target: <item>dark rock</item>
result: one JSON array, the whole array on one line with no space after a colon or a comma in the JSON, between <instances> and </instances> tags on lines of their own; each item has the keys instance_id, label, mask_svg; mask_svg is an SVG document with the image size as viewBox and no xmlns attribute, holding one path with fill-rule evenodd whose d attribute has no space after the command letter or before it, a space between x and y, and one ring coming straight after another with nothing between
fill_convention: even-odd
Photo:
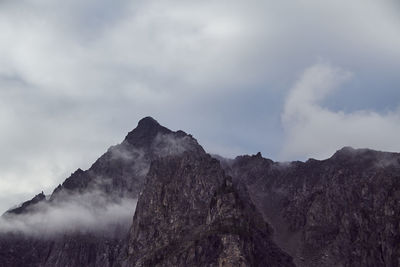
<instances>
[{"instance_id":1,"label":"dark rock","mask_svg":"<svg viewBox=\"0 0 400 267\"><path fill-rule=\"evenodd\" d=\"M202 154L185 153L181 156L167 157L154 162L147 177L146 184L137 206L129 239L128 254L129 258L125 266L293 266L291 258L279 249L271 240L271 233L268 226L250 202L249 198L242 200L233 185L230 178L225 175L218 161L203 152Z\"/></svg>"},{"instance_id":2,"label":"dark rock","mask_svg":"<svg viewBox=\"0 0 400 267\"><path fill-rule=\"evenodd\" d=\"M172 131L162 126L155 120L151 117L145 117L139 121L138 126L133 130L126 135L125 141L134 146L138 148L149 148L151 145L155 137L159 134L168 134L172 133Z\"/></svg>"},{"instance_id":3,"label":"dark rock","mask_svg":"<svg viewBox=\"0 0 400 267\"><path fill-rule=\"evenodd\" d=\"M380 152L367 149L354 149L346 146L325 161L310 160L305 163L297 162L283 164L247 156L239 157L227 169L237 183L245 183L254 202L263 213L265 219L271 224L275 231L274 238L279 245L292 255L297 266L400 266L400 252L399 248L400 234L399 224L400 218L400 154Z\"/></svg>"},{"instance_id":4,"label":"dark rock","mask_svg":"<svg viewBox=\"0 0 400 267\"><path fill-rule=\"evenodd\" d=\"M151 162L160 157L171 154L178 154L187 150L195 153L204 151L194 138L181 131L174 132L158 124L154 119L148 117L141 120L136 128L130 132L122 143L112 147L104 154L86 171L80 169L76 171L54 190L48 201L42 193L31 200L23 203L21 207L9 211L10 215L27 215L28 211L34 210L37 203L47 203L47 205L57 205L73 201L83 194L98 192L107 197L109 201L117 203L120 198L137 198L143 188L145 179ZM115 247L126 248L125 242L129 225L123 226L117 225L123 229L110 228L107 234L80 233L79 228L76 233L69 233L62 236L51 237L45 241L37 237L37 233L33 236L25 236L21 234L4 235L0 233L0 238L3 242L1 249L9 248L16 253L0 255L0 266L20 266L29 262L34 266L117 266L119 262L116 258L120 251L113 251ZM136 207L132 206L132 217ZM35 250L30 246L35 246Z\"/></svg>"},{"instance_id":5,"label":"dark rock","mask_svg":"<svg viewBox=\"0 0 400 267\"><path fill-rule=\"evenodd\" d=\"M5 214L6 216L9 215L16 215L20 214L27 213L34 210L34 207L39 203L46 200L46 198L43 192L43 191L39 194L38 194L30 200L23 203L19 206L19 207L8 210Z\"/></svg>"},{"instance_id":6,"label":"dark rock","mask_svg":"<svg viewBox=\"0 0 400 267\"><path fill-rule=\"evenodd\" d=\"M137 127L128 134L122 143L112 147L87 170L79 169L55 189L48 200L42 192L19 207L8 211L1 218L10 222L14 217L29 220L30 216L40 216L39 208L59 206L75 201L86 194L104 197L107 203L117 203L125 198L139 198L136 209L132 206L133 222L111 225L104 231L87 231L79 228L72 231L45 235L16 232L0 232L0 266L107 266L294 266L400 266L400 154L344 147L327 160L310 159L306 162L296 162L279 163L262 157L261 152L251 156L240 156L233 160L207 154L192 136L182 131L172 131L162 126L151 117L146 117L139 122Z\"/></svg>"}]
</instances>

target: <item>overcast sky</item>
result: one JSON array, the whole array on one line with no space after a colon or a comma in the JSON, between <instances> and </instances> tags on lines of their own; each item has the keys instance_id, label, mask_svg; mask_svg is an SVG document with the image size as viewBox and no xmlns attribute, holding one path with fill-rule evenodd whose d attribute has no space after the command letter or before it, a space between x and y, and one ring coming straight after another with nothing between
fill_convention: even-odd
<instances>
[{"instance_id":1,"label":"overcast sky","mask_svg":"<svg viewBox=\"0 0 400 267\"><path fill-rule=\"evenodd\" d=\"M142 117L149 115L173 130L181 129L194 135L207 151L229 157L261 151L264 156L277 160L327 158L342 146L367 147L381 150L400 151L400 3L395 0L363 0L231 1L99 0L0 0L0 212L44 190L47 195L72 172L79 167L86 169L110 146L120 142Z\"/></svg>"}]
</instances>

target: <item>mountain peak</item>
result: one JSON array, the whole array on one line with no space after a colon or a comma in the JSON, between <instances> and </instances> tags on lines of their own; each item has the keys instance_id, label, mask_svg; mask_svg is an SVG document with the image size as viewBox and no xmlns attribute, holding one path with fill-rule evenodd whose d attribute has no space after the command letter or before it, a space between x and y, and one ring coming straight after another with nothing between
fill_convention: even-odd
<instances>
[{"instance_id":1,"label":"mountain peak","mask_svg":"<svg viewBox=\"0 0 400 267\"><path fill-rule=\"evenodd\" d=\"M157 120L156 120L150 116L149 116L142 118L138 123L138 127L155 127L160 126L160 125Z\"/></svg>"},{"instance_id":2,"label":"mountain peak","mask_svg":"<svg viewBox=\"0 0 400 267\"><path fill-rule=\"evenodd\" d=\"M125 141L137 147L146 147L150 146L154 138L159 134L167 134L172 133L172 131L161 125L152 117L149 116L144 118L139 121L137 127L127 134Z\"/></svg>"}]
</instances>

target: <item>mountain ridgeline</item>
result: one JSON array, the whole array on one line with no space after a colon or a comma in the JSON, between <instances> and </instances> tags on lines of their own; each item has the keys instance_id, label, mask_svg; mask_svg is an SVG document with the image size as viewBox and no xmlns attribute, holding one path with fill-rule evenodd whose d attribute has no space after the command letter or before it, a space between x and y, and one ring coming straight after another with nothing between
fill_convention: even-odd
<instances>
[{"instance_id":1,"label":"mountain ridgeline","mask_svg":"<svg viewBox=\"0 0 400 267\"><path fill-rule=\"evenodd\" d=\"M122 143L110 148L87 170L78 169L48 196L42 193L3 214L0 219L0 266L69 266L110 267L147 266L400 266L400 154L345 147L328 159L322 161L311 159L305 162L280 163L264 158L260 154L227 159L207 154L192 136L182 131L172 131L162 126L150 116L139 121L138 126L128 134Z\"/></svg>"}]
</instances>

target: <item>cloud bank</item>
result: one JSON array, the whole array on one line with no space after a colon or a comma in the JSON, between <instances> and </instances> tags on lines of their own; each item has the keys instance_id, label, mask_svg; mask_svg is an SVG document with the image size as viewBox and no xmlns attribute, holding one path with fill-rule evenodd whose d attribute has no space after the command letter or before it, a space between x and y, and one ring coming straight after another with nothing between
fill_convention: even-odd
<instances>
[{"instance_id":1,"label":"cloud bank","mask_svg":"<svg viewBox=\"0 0 400 267\"><path fill-rule=\"evenodd\" d=\"M99 191L93 191L88 193L71 195L62 201L46 202L41 202L34 206L31 212L20 215L7 214L7 215L0 217L0 233L22 233L29 236L40 237L48 237L68 233L94 233L106 235L122 234L126 233L132 222L133 215L135 211L137 200L128 198L111 199L103 193Z\"/></svg>"},{"instance_id":2,"label":"cloud bank","mask_svg":"<svg viewBox=\"0 0 400 267\"><path fill-rule=\"evenodd\" d=\"M99 160L98 164L104 168L93 177L93 168L86 172L78 170L59 187L55 190L50 198L26 207L22 213L16 212L9 212L0 217L0 233L22 233L29 236L46 237L68 233L93 233L105 235L125 234L131 225L137 202L131 195L135 196L130 190L133 182L144 178L150 169L150 158L157 157L177 156L189 150L197 151L197 142L191 137L181 132L180 133L158 134L154 139L147 152L134 146L127 141L115 146L110 147L107 152ZM125 186L113 188L113 179L119 179L119 183L125 182ZM87 186L80 185L78 179L89 179ZM112 168L119 168L117 172L122 172L122 175L113 176ZM135 191L139 189L134 187Z\"/></svg>"},{"instance_id":3,"label":"cloud bank","mask_svg":"<svg viewBox=\"0 0 400 267\"><path fill-rule=\"evenodd\" d=\"M329 95L352 77L351 73L328 64L318 64L306 69L299 79L291 89L286 99L282 116L282 121L285 131L285 143L281 157L290 159L312 157L323 159L329 157L337 150L345 146L352 146L358 148L369 148L387 151L400 151L400 144L397 140L400 133L400 108L380 113L369 110L359 110L352 112L334 111L324 107L323 102L329 100ZM357 97L363 98L363 94Z\"/></svg>"},{"instance_id":4,"label":"cloud bank","mask_svg":"<svg viewBox=\"0 0 400 267\"><path fill-rule=\"evenodd\" d=\"M281 155L292 156L311 153L310 149L294 152L294 145L284 143L293 139L283 137L287 124L283 125L280 118L288 91L299 73L322 58L353 73L354 80L349 80L351 90L341 90L331 96L332 102L339 103L337 109L351 115L358 110L370 111L381 117L394 116L399 101L400 37L400 8L397 0L327 0L323 2L315 0L286 1L256 0L248 2L233 0L178 1L140 0L136 1L74 0L65 1L59 0L2 0L0 4L0 178L0 211L43 190L48 192L77 168L85 169L112 144L120 142L124 135L132 129L140 118L150 115L172 129L182 129L194 135L207 151L229 157L261 150L266 157L276 158Z\"/></svg>"}]
</instances>

